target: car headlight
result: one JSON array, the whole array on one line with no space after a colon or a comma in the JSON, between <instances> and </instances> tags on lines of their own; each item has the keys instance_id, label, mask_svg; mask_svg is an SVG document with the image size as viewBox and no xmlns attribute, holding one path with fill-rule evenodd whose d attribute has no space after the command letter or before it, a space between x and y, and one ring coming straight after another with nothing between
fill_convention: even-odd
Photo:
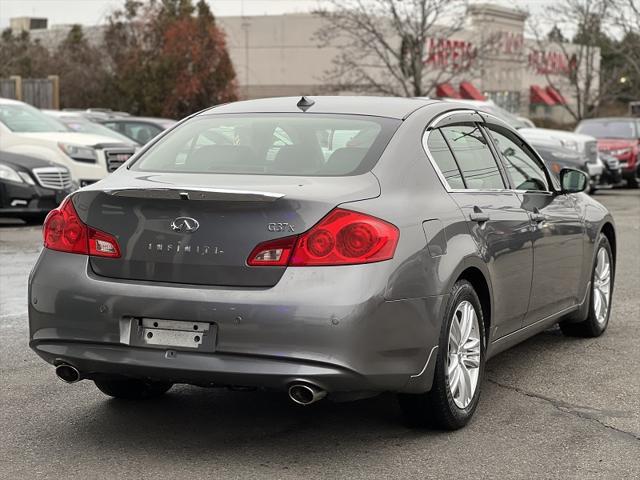
<instances>
[{"instance_id":1,"label":"car headlight","mask_svg":"<svg viewBox=\"0 0 640 480\"><path fill-rule=\"evenodd\" d=\"M576 151L578 151L578 144L576 141L570 140L565 140L561 139L560 141L563 147Z\"/></svg>"},{"instance_id":2,"label":"car headlight","mask_svg":"<svg viewBox=\"0 0 640 480\"><path fill-rule=\"evenodd\" d=\"M607 153L610 155L615 156L625 155L631 152L631 148L627 148L629 147L625 148L622 148L613 150L609 150Z\"/></svg>"},{"instance_id":3,"label":"car headlight","mask_svg":"<svg viewBox=\"0 0 640 480\"><path fill-rule=\"evenodd\" d=\"M62 142L58 144L60 149L67 155L74 160L82 162L93 163L97 162L97 155L95 149L91 147L79 145L63 143Z\"/></svg>"},{"instance_id":4,"label":"car headlight","mask_svg":"<svg viewBox=\"0 0 640 480\"><path fill-rule=\"evenodd\" d=\"M6 165L0 164L0 179L4 179L18 183L23 183L22 177L18 173L17 171L10 167Z\"/></svg>"}]
</instances>

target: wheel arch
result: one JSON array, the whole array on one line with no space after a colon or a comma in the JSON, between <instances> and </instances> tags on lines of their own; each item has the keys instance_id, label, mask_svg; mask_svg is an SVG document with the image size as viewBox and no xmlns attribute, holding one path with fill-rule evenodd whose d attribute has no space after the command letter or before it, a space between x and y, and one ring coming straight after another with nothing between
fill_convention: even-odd
<instances>
[{"instance_id":1,"label":"wheel arch","mask_svg":"<svg viewBox=\"0 0 640 480\"><path fill-rule=\"evenodd\" d=\"M616 235L614 226L611 222L607 221L601 226L601 231L605 236L609 242L612 252L614 266L616 259L617 255L616 240Z\"/></svg>"},{"instance_id":2,"label":"wheel arch","mask_svg":"<svg viewBox=\"0 0 640 480\"><path fill-rule=\"evenodd\" d=\"M479 298L481 305L484 323L487 345L489 344L492 321L492 307L493 305L490 284L484 272L478 267L474 265L467 266L458 276L456 281L463 280L467 280L474 288Z\"/></svg>"}]
</instances>

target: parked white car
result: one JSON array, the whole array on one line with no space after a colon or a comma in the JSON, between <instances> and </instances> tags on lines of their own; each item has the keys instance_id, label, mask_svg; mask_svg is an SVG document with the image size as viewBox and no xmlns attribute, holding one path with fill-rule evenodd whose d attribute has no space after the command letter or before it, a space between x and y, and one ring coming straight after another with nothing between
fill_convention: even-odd
<instances>
[{"instance_id":1,"label":"parked white car","mask_svg":"<svg viewBox=\"0 0 640 480\"><path fill-rule=\"evenodd\" d=\"M39 110L23 102L0 98L0 150L13 153L26 155L50 161L68 167L74 181L83 186L93 183L103 178L110 172L115 170L135 153L134 147L130 144L116 141L109 137L70 131L66 126L57 120L46 115Z\"/></svg>"}]
</instances>

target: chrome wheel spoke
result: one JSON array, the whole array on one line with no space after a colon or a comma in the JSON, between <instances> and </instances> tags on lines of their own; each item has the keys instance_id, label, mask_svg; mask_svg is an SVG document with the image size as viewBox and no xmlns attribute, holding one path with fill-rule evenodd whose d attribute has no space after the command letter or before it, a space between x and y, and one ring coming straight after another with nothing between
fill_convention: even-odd
<instances>
[{"instance_id":1,"label":"chrome wheel spoke","mask_svg":"<svg viewBox=\"0 0 640 480\"><path fill-rule=\"evenodd\" d=\"M471 304L467 302L464 306L462 311L461 328L461 344L465 344L469 338L470 333L473 326L473 322L475 315L475 313Z\"/></svg>"},{"instance_id":2,"label":"chrome wheel spoke","mask_svg":"<svg viewBox=\"0 0 640 480\"><path fill-rule=\"evenodd\" d=\"M455 346L456 353L460 345L461 332L460 328L460 324L457 317L455 315L452 321L451 330L449 338L449 343Z\"/></svg>"},{"instance_id":3,"label":"chrome wheel spoke","mask_svg":"<svg viewBox=\"0 0 640 480\"><path fill-rule=\"evenodd\" d=\"M463 358L463 365L469 369L478 368L479 368L480 364L480 357L479 352L478 354L468 355Z\"/></svg>"},{"instance_id":4,"label":"chrome wheel spoke","mask_svg":"<svg viewBox=\"0 0 640 480\"><path fill-rule=\"evenodd\" d=\"M610 276L610 265L608 261L605 261L605 262L600 272L599 279L602 281L608 280Z\"/></svg>"},{"instance_id":5,"label":"chrome wheel spoke","mask_svg":"<svg viewBox=\"0 0 640 480\"><path fill-rule=\"evenodd\" d=\"M461 369L458 365L454 370L452 375L450 376L450 380L449 382L450 386L450 390L455 399L456 394L459 393L460 388L461 370Z\"/></svg>"},{"instance_id":6,"label":"chrome wheel spoke","mask_svg":"<svg viewBox=\"0 0 640 480\"><path fill-rule=\"evenodd\" d=\"M461 398L465 406L467 406L473 396L473 393L471 377L468 369L463 365L461 367L461 376L460 383L465 386L463 388L464 393Z\"/></svg>"},{"instance_id":7,"label":"chrome wheel spoke","mask_svg":"<svg viewBox=\"0 0 640 480\"><path fill-rule=\"evenodd\" d=\"M458 367L459 367L458 356L456 355L450 355L449 360L448 374L450 378Z\"/></svg>"}]
</instances>

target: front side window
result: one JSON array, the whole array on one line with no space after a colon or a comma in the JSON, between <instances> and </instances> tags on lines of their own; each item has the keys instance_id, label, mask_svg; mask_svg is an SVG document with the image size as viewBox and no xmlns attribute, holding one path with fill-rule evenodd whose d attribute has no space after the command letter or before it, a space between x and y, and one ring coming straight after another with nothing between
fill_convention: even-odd
<instances>
[{"instance_id":1,"label":"front side window","mask_svg":"<svg viewBox=\"0 0 640 480\"><path fill-rule=\"evenodd\" d=\"M454 156L461 171L467 189L489 190L494 189L505 189L505 184L495 159L479 126L475 124L462 124L442 127L441 131Z\"/></svg>"},{"instance_id":2,"label":"front side window","mask_svg":"<svg viewBox=\"0 0 640 480\"><path fill-rule=\"evenodd\" d=\"M548 191L546 176L543 169L533 157L531 156L508 135L500 132L489 126L488 131L504 164L505 168L513 183L513 189L520 190Z\"/></svg>"},{"instance_id":3,"label":"front side window","mask_svg":"<svg viewBox=\"0 0 640 480\"><path fill-rule=\"evenodd\" d=\"M341 176L365 173L374 166L391 137L401 122L395 119L352 115L307 114L249 114L203 115L186 122L158 141L132 166L133 170L197 173L323 176Z\"/></svg>"}]
</instances>

